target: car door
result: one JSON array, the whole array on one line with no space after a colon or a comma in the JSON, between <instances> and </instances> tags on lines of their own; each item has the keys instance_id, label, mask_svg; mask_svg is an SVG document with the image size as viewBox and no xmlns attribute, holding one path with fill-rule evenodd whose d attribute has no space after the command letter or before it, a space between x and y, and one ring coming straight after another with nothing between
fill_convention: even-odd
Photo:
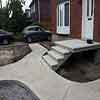
<instances>
[{"instance_id":1,"label":"car door","mask_svg":"<svg viewBox=\"0 0 100 100\"><path fill-rule=\"evenodd\" d=\"M49 33L45 32L45 30L40 27L39 28L39 36L40 40L47 40L48 38L48 34Z\"/></svg>"},{"instance_id":2,"label":"car door","mask_svg":"<svg viewBox=\"0 0 100 100\"><path fill-rule=\"evenodd\" d=\"M38 34L37 27L33 27L29 29L30 35L29 33L29 37L30 37L34 40L32 41L37 41L38 39Z\"/></svg>"}]
</instances>

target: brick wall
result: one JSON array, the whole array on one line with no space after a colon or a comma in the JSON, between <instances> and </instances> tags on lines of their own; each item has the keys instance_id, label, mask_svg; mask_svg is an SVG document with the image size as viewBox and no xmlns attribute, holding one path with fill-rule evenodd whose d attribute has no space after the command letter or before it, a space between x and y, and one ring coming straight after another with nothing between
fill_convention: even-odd
<instances>
[{"instance_id":1,"label":"brick wall","mask_svg":"<svg viewBox=\"0 0 100 100\"><path fill-rule=\"evenodd\" d=\"M56 3L57 5L57 0L51 0L51 31L56 32L56 5L57 7Z\"/></svg>"},{"instance_id":2,"label":"brick wall","mask_svg":"<svg viewBox=\"0 0 100 100\"><path fill-rule=\"evenodd\" d=\"M50 30L51 28L51 17L47 17L49 18L45 18L44 20L41 20L41 25L45 27L46 29Z\"/></svg>"},{"instance_id":3,"label":"brick wall","mask_svg":"<svg viewBox=\"0 0 100 100\"><path fill-rule=\"evenodd\" d=\"M45 27L45 28L50 29L51 27L51 12L50 14L51 10L51 7L50 2L52 1L48 0L40 0L40 2L41 8L40 6L41 12L41 16L40 14L41 18L41 23L39 23Z\"/></svg>"},{"instance_id":4,"label":"brick wall","mask_svg":"<svg viewBox=\"0 0 100 100\"><path fill-rule=\"evenodd\" d=\"M94 17L94 37L95 41L100 41L100 0L95 0L95 7L94 12L95 10Z\"/></svg>"},{"instance_id":5,"label":"brick wall","mask_svg":"<svg viewBox=\"0 0 100 100\"><path fill-rule=\"evenodd\" d=\"M71 0L70 6L71 12L70 10L71 14L71 21L70 19L71 23L71 37L76 38L81 38L82 24L82 1L80 0Z\"/></svg>"},{"instance_id":6,"label":"brick wall","mask_svg":"<svg viewBox=\"0 0 100 100\"><path fill-rule=\"evenodd\" d=\"M51 1L49 0L40 0L40 24L49 29L51 28L51 12L50 14L51 11L51 7L50 9L51 5L50 6ZM38 8L38 0L35 0L35 5L36 9L34 10L36 10L32 15L33 22L38 23L39 21Z\"/></svg>"},{"instance_id":7,"label":"brick wall","mask_svg":"<svg viewBox=\"0 0 100 100\"><path fill-rule=\"evenodd\" d=\"M44 20L46 18L50 17L50 13L51 7L50 9L51 4L50 6L50 0L40 0L40 4L41 16L41 21L43 19ZM37 0L37 1L38 1L39 0Z\"/></svg>"}]
</instances>

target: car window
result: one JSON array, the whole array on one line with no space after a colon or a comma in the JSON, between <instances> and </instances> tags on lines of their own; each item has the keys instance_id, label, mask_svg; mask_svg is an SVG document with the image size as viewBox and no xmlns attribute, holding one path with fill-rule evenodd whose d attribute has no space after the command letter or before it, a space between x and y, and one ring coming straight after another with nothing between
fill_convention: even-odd
<instances>
[{"instance_id":1,"label":"car window","mask_svg":"<svg viewBox=\"0 0 100 100\"><path fill-rule=\"evenodd\" d=\"M35 31L35 28L29 28L28 31Z\"/></svg>"},{"instance_id":2,"label":"car window","mask_svg":"<svg viewBox=\"0 0 100 100\"><path fill-rule=\"evenodd\" d=\"M27 31L39 31L39 28L37 27L32 27L27 29L29 30Z\"/></svg>"},{"instance_id":3,"label":"car window","mask_svg":"<svg viewBox=\"0 0 100 100\"><path fill-rule=\"evenodd\" d=\"M35 30L36 31L42 32L43 31L41 27L36 27Z\"/></svg>"},{"instance_id":4,"label":"car window","mask_svg":"<svg viewBox=\"0 0 100 100\"><path fill-rule=\"evenodd\" d=\"M33 28L29 28L28 31L44 31L39 27L31 27Z\"/></svg>"},{"instance_id":5,"label":"car window","mask_svg":"<svg viewBox=\"0 0 100 100\"><path fill-rule=\"evenodd\" d=\"M37 27L36 26L35 31L40 31L39 27Z\"/></svg>"},{"instance_id":6,"label":"car window","mask_svg":"<svg viewBox=\"0 0 100 100\"><path fill-rule=\"evenodd\" d=\"M5 32L1 30L0 29L0 34L6 34L6 32Z\"/></svg>"},{"instance_id":7,"label":"car window","mask_svg":"<svg viewBox=\"0 0 100 100\"><path fill-rule=\"evenodd\" d=\"M39 27L40 32L41 31L45 31L43 28Z\"/></svg>"}]
</instances>

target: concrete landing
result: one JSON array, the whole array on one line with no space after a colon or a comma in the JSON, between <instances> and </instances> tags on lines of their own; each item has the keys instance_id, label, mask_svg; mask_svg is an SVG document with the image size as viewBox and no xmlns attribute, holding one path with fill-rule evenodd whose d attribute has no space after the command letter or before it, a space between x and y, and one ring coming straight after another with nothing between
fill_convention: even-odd
<instances>
[{"instance_id":1,"label":"concrete landing","mask_svg":"<svg viewBox=\"0 0 100 100\"><path fill-rule=\"evenodd\" d=\"M83 51L87 51L89 49L93 49L100 48L100 43L96 42L92 43L94 44L89 44L85 41L78 39L71 39L69 40L59 41L55 42L55 44L60 46L68 48L72 50L74 51L72 52L79 52L83 50Z\"/></svg>"}]
</instances>

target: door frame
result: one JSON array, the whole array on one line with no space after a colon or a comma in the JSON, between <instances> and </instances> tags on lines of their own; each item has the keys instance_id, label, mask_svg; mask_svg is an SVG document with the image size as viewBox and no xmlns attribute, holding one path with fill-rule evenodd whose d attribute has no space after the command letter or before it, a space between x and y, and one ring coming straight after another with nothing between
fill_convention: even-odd
<instances>
[{"instance_id":1,"label":"door frame","mask_svg":"<svg viewBox=\"0 0 100 100\"><path fill-rule=\"evenodd\" d=\"M89 8L86 6L85 10L84 10L85 5L84 4L87 4L87 0L82 0L82 33L81 33L81 37L83 40L92 39L93 40L94 39L94 7L95 7L95 0L93 0L93 2L92 2L92 0L90 1L90 5ZM87 30L86 29L88 29L88 28L86 28L87 23L89 23L89 20L91 20L92 17L92 22L91 22L92 24L90 26L92 26L90 27L92 30L91 30L91 36L90 37L87 35L87 33L86 34ZM86 13L87 17L88 20L87 21L85 19L86 16L83 14ZM88 12L84 12L84 11L89 9L89 11ZM92 6L91 3L93 3ZM86 2L86 3L83 3ZM89 13L87 14L87 13ZM90 14L92 14L90 15ZM93 7L93 8L92 7ZM88 15L89 14L89 15ZM88 21L88 22L87 22ZM86 35L87 35L87 36Z\"/></svg>"},{"instance_id":2,"label":"door frame","mask_svg":"<svg viewBox=\"0 0 100 100\"><path fill-rule=\"evenodd\" d=\"M66 34L64 35L70 34L70 0L68 1L66 1L57 5L57 11L56 9L57 13L57 17L56 15L57 20L56 23L57 21L56 26L57 24L57 29L56 30L58 34ZM64 24L65 20L65 8L64 8L66 3L69 3L69 26L65 26ZM60 16L59 10L58 10L61 5L63 6L63 14L64 12L63 20L62 24L64 25L60 26L60 21L61 23Z\"/></svg>"}]
</instances>

